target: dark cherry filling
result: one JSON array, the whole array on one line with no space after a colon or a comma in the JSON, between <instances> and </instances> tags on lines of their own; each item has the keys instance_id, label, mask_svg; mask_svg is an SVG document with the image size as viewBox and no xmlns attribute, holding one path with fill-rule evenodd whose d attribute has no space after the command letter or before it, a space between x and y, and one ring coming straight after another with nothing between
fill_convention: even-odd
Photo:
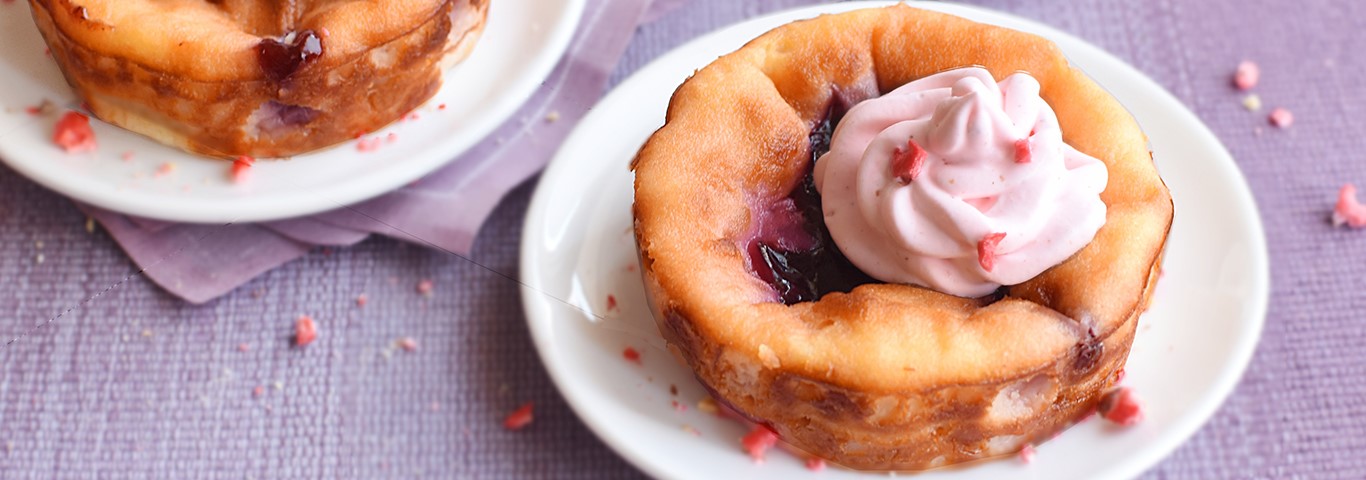
<instances>
[{"instance_id":1,"label":"dark cherry filling","mask_svg":"<svg viewBox=\"0 0 1366 480\"><path fill-rule=\"evenodd\" d=\"M806 175L787 197L757 212L758 229L747 245L749 267L756 276L773 287L783 303L789 305L807 301L814 301L829 292L849 292L856 286L875 281L848 261L834 244L824 223L820 197L814 185L812 170L817 159L829 150L833 130L849 106L835 101L826 117L810 134L811 156Z\"/></svg>"},{"instance_id":2,"label":"dark cherry filling","mask_svg":"<svg viewBox=\"0 0 1366 480\"><path fill-rule=\"evenodd\" d=\"M324 51L321 38L311 30L306 30L284 36L288 43L273 39L264 39L257 45L258 62L262 70L270 80L278 82L288 78L300 69L305 64L314 60L322 55Z\"/></svg>"}]
</instances>

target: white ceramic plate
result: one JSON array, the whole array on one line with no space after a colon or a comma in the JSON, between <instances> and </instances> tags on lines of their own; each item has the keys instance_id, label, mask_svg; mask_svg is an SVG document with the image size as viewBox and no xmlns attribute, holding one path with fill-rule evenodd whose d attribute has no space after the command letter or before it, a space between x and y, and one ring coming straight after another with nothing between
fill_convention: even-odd
<instances>
[{"instance_id":1,"label":"white ceramic plate","mask_svg":"<svg viewBox=\"0 0 1366 480\"><path fill-rule=\"evenodd\" d=\"M74 98L54 63L44 55L44 46L24 1L0 5L0 117L0 158L19 172L47 187L84 202L112 210L150 218L186 222L264 221L312 214L359 202L409 183L455 159L511 116L551 72L570 42L586 0L496 0L491 6L485 33L470 57L447 73L445 83L433 99L417 110L418 120L399 122L370 136L379 138L380 148L362 153L354 141L287 161L257 162L251 181L238 186L229 181L227 163L190 155L102 122L93 122L100 148L93 154L66 155L49 140L57 116L35 117L24 110L46 99L64 107L74 105ZM396 135L394 143L384 141L391 132Z\"/></svg>"},{"instance_id":2,"label":"white ceramic plate","mask_svg":"<svg viewBox=\"0 0 1366 480\"><path fill-rule=\"evenodd\" d=\"M781 479L804 478L810 474L796 457L772 451L766 464L756 465L742 452L737 439L745 433L742 426L698 411L694 407L705 392L667 353L649 312L639 276L631 229L632 177L626 166L639 146L661 123L669 95L692 71L774 26L818 14L886 4L845 3L794 10L750 21L702 37L658 59L617 88L577 127L542 178L528 214L521 251L525 309L534 341L550 374L574 409L607 444L645 472L661 478L728 478ZM1264 321L1270 274L1264 236L1253 198L1229 154L1203 124L1171 95L1132 67L1075 37L1037 23L982 9L942 3L919 3L923 7L1039 34L1058 42L1071 60L1130 107L1150 137L1159 167L1174 196L1176 214L1166 258L1166 271L1151 310L1144 316L1128 364L1126 381L1147 401L1147 421L1133 428L1117 429L1098 421L1086 421L1040 447L1034 464L1007 459L916 476L922 479L978 479L1012 477L1051 479L1113 479L1134 477L1161 460L1201 426L1235 387L1254 350ZM872 474L829 469L810 478L873 478ZM644 353L640 366L622 359L626 346ZM674 399L690 408L680 413L671 403ZM618 308L607 308L609 294Z\"/></svg>"}]
</instances>

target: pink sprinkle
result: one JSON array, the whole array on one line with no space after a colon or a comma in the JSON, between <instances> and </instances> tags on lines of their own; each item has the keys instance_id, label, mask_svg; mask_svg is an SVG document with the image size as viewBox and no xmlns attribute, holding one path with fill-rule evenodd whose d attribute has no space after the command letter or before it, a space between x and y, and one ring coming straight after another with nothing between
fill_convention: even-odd
<instances>
[{"instance_id":1,"label":"pink sprinkle","mask_svg":"<svg viewBox=\"0 0 1366 480\"><path fill-rule=\"evenodd\" d=\"M997 255L996 250L1000 242L1005 238L1006 233L990 233L978 242L979 265L988 273L993 271Z\"/></svg>"},{"instance_id":2,"label":"pink sprinkle","mask_svg":"<svg viewBox=\"0 0 1366 480\"><path fill-rule=\"evenodd\" d=\"M1030 464L1034 462L1036 455L1036 450L1032 444L1025 444L1019 453L1020 460L1026 464Z\"/></svg>"},{"instance_id":3,"label":"pink sprinkle","mask_svg":"<svg viewBox=\"0 0 1366 480\"><path fill-rule=\"evenodd\" d=\"M1244 60L1238 64L1233 77L1233 83L1235 87L1241 90L1250 90L1256 86L1260 77L1260 70L1258 65L1252 61Z\"/></svg>"},{"instance_id":4,"label":"pink sprinkle","mask_svg":"<svg viewBox=\"0 0 1366 480\"><path fill-rule=\"evenodd\" d=\"M443 103L438 105L438 110L446 110L447 106L445 103Z\"/></svg>"},{"instance_id":5,"label":"pink sprinkle","mask_svg":"<svg viewBox=\"0 0 1366 480\"><path fill-rule=\"evenodd\" d=\"M246 343L242 343L237 346L238 351L241 352L247 352L250 350L250 346Z\"/></svg>"},{"instance_id":6,"label":"pink sprinkle","mask_svg":"<svg viewBox=\"0 0 1366 480\"><path fill-rule=\"evenodd\" d=\"M120 156L121 160L125 162L129 162L133 160L134 156L134 151L125 151Z\"/></svg>"},{"instance_id":7,"label":"pink sprinkle","mask_svg":"<svg viewBox=\"0 0 1366 480\"><path fill-rule=\"evenodd\" d=\"M365 294L359 294L355 300L358 307L365 307L368 302L368 296Z\"/></svg>"},{"instance_id":8,"label":"pink sprinkle","mask_svg":"<svg viewBox=\"0 0 1366 480\"><path fill-rule=\"evenodd\" d=\"M638 364L642 364L642 358L640 352L635 349L631 347L626 347L623 351L623 357L628 361Z\"/></svg>"},{"instance_id":9,"label":"pink sprinkle","mask_svg":"<svg viewBox=\"0 0 1366 480\"><path fill-rule=\"evenodd\" d=\"M416 291L420 294L426 296L430 296L434 287L433 281L429 279L423 279L418 282L416 287Z\"/></svg>"},{"instance_id":10,"label":"pink sprinkle","mask_svg":"<svg viewBox=\"0 0 1366 480\"><path fill-rule=\"evenodd\" d=\"M609 311L618 309L618 304L616 299L614 295L608 293L606 301L606 307Z\"/></svg>"},{"instance_id":11,"label":"pink sprinkle","mask_svg":"<svg viewBox=\"0 0 1366 480\"><path fill-rule=\"evenodd\" d=\"M255 162L255 158L244 155L235 158L230 168L230 177L233 183L244 183L250 178L251 168Z\"/></svg>"},{"instance_id":12,"label":"pink sprinkle","mask_svg":"<svg viewBox=\"0 0 1366 480\"><path fill-rule=\"evenodd\" d=\"M1127 387L1121 387L1110 390L1103 396L1097 410L1103 418L1122 426L1131 426L1140 423L1144 417L1142 405L1132 389Z\"/></svg>"},{"instance_id":13,"label":"pink sprinkle","mask_svg":"<svg viewBox=\"0 0 1366 480\"><path fill-rule=\"evenodd\" d=\"M1018 164L1028 164L1032 159L1032 148L1029 141L1029 138L1023 138L1015 141L1015 162Z\"/></svg>"},{"instance_id":14,"label":"pink sprinkle","mask_svg":"<svg viewBox=\"0 0 1366 480\"><path fill-rule=\"evenodd\" d=\"M757 425L750 433L744 436L741 440L742 445L749 454L755 463L763 463L765 459L765 455L767 451L778 443L779 438L777 434L767 427L762 425Z\"/></svg>"},{"instance_id":15,"label":"pink sprinkle","mask_svg":"<svg viewBox=\"0 0 1366 480\"><path fill-rule=\"evenodd\" d=\"M677 401L676 399L671 402L673 408L678 412L687 412L687 406Z\"/></svg>"},{"instance_id":16,"label":"pink sprinkle","mask_svg":"<svg viewBox=\"0 0 1366 480\"><path fill-rule=\"evenodd\" d=\"M313 319L307 315L302 315L296 320L295 331L295 345L299 347L305 346L314 341L317 336L317 328Z\"/></svg>"},{"instance_id":17,"label":"pink sprinkle","mask_svg":"<svg viewBox=\"0 0 1366 480\"><path fill-rule=\"evenodd\" d=\"M265 390L264 386L259 386L259 385L254 388L252 393L254 397L259 397L265 394Z\"/></svg>"},{"instance_id":18,"label":"pink sprinkle","mask_svg":"<svg viewBox=\"0 0 1366 480\"><path fill-rule=\"evenodd\" d=\"M418 348L418 344L413 338L409 337L402 337L398 342L398 346L405 351L410 352L415 352Z\"/></svg>"},{"instance_id":19,"label":"pink sprinkle","mask_svg":"<svg viewBox=\"0 0 1366 480\"><path fill-rule=\"evenodd\" d=\"M396 133L391 132L387 134L386 139L388 143L395 143L398 139L398 137Z\"/></svg>"},{"instance_id":20,"label":"pink sprinkle","mask_svg":"<svg viewBox=\"0 0 1366 480\"><path fill-rule=\"evenodd\" d=\"M155 177L162 177L168 175L174 171L176 167L176 164L169 162L165 162L159 165L155 173Z\"/></svg>"},{"instance_id":21,"label":"pink sprinkle","mask_svg":"<svg viewBox=\"0 0 1366 480\"><path fill-rule=\"evenodd\" d=\"M1283 108L1278 107L1271 111L1268 118L1271 125L1280 128L1288 128L1294 123L1294 115L1289 111Z\"/></svg>"},{"instance_id":22,"label":"pink sprinkle","mask_svg":"<svg viewBox=\"0 0 1366 480\"><path fill-rule=\"evenodd\" d=\"M1338 226L1347 225L1354 228L1359 228L1366 227L1366 205L1361 204L1357 198L1357 191L1353 184L1349 183L1344 185L1340 190L1338 199L1332 217L1333 226Z\"/></svg>"},{"instance_id":23,"label":"pink sprinkle","mask_svg":"<svg viewBox=\"0 0 1366 480\"><path fill-rule=\"evenodd\" d=\"M823 471L826 467L826 462L822 459L818 457L808 457L805 461L805 465L808 470L814 472L818 472Z\"/></svg>"},{"instance_id":24,"label":"pink sprinkle","mask_svg":"<svg viewBox=\"0 0 1366 480\"><path fill-rule=\"evenodd\" d=\"M419 119L420 118L418 113L416 112L411 112L411 113L407 115L406 120L409 121L415 121Z\"/></svg>"},{"instance_id":25,"label":"pink sprinkle","mask_svg":"<svg viewBox=\"0 0 1366 480\"><path fill-rule=\"evenodd\" d=\"M511 430L518 430L525 427L533 421L533 404L528 402L505 417L503 424L506 429Z\"/></svg>"},{"instance_id":26,"label":"pink sprinkle","mask_svg":"<svg viewBox=\"0 0 1366 480\"><path fill-rule=\"evenodd\" d=\"M57 122L54 129L53 142L67 153L77 153L92 152L98 149L94 133L87 116L73 111L67 111Z\"/></svg>"},{"instance_id":27,"label":"pink sprinkle","mask_svg":"<svg viewBox=\"0 0 1366 480\"><path fill-rule=\"evenodd\" d=\"M358 151L366 153L376 151L382 144L381 138L376 137L370 137L366 138L360 138L357 143L357 147Z\"/></svg>"}]
</instances>

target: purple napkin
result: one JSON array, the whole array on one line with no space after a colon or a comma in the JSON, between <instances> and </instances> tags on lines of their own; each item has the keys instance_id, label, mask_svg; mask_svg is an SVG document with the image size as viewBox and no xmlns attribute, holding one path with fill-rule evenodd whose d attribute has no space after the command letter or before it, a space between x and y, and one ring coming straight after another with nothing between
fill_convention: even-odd
<instances>
[{"instance_id":1,"label":"purple napkin","mask_svg":"<svg viewBox=\"0 0 1366 480\"><path fill-rule=\"evenodd\" d=\"M687 0L588 0L582 21L563 59L529 101L494 133L443 168L406 187L360 204L303 218L255 224L206 225L169 223L132 217L86 205L77 205L104 227L148 277L169 292L192 303L205 303L288 261L298 258L317 245L348 246L378 234L459 254L468 254L481 225L507 192L543 168L573 126L603 94L609 77L639 24L652 20ZM546 119L559 117L554 121L528 121L524 119Z\"/></svg>"}]
</instances>

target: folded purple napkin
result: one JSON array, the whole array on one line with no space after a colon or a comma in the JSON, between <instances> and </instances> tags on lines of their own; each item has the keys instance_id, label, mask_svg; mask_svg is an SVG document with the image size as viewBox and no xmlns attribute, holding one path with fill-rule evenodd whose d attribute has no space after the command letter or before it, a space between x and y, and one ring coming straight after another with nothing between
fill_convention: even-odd
<instances>
[{"instance_id":1,"label":"folded purple napkin","mask_svg":"<svg viewBox=\"0 0 1366 480\"><path fill-rule=\"evenodd\" d=\"M194 303L207 302L284 263L300 257L317 245L348 246L378 234L460 254L469 253L479 228L507 192L543 168L573 126L603 94L609 78L639 24L652 20L686 0L588 0L582 21L564 57L532 98L494 133L443 168L404 188L356 205L303 218L253 224L207 225L169 223L132 217L86 205L77 205L102 225L149 278L172 294ZM522 122L527 118L545 118L558 115L555 122Z\"/></svg>"}]
</instances>

